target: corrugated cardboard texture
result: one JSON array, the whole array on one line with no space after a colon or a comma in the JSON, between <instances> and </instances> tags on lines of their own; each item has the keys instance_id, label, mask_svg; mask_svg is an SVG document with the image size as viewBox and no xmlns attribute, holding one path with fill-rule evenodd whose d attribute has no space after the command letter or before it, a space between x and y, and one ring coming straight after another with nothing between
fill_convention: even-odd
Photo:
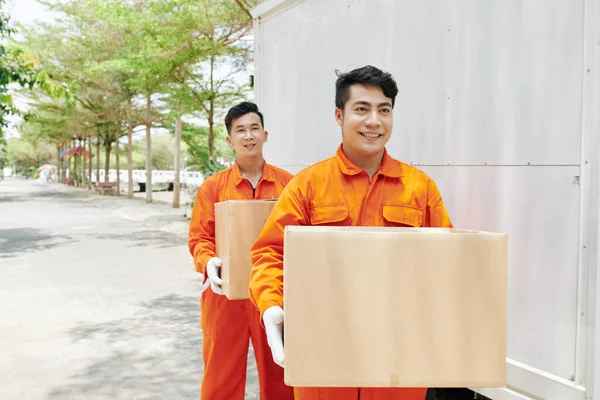
<instances>
[{"instance_id":1,"label":"corrugated cardboard texture","mask_svg":"<svg viewBox=\"0 0 600 400\"><path fill-rule=\"evenodd\" d=\"M507 235L451 229L348 227L294 227L286 227L284 246L284 293L285 383L291 386L345 387L505 387L506 356Z\"/></svg>"},{"instance_id":2,"label":"corrugated cardboard texture","mask_svg":"<svg viewBox=\"0 0 600 400\"><path fill-rule=\"evenodd\" d=\"M231 300L248 299L248 292L251 264L249 250L260 233L275 203L273 200L230 200L215 204L215 233L216 255L222 260L221 275L223 282L222 288L226 297Z\"/></svg>"}]
</instances>

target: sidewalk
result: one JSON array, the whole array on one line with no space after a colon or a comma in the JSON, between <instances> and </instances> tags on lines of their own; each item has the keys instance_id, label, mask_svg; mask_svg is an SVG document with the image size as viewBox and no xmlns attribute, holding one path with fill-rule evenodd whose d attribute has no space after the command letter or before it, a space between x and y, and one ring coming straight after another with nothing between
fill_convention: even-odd
<instances>
[{"instance_id":1,"label":"sidewalk","mask_svg":"<svg viewBox=\"0 0 600 400\"><path fill-rule=\"evenodd\" d=\"M189 221L185 216L185 202L183 197L188 195L182 191L181 201L184 205L178 209L172 208L172 192L153 192L153 198L154 202L149 204L145 203L145 193L136 193L133 199L129 199L125 196L102 196L85 188L76 188L58 183L39 183L42 184L51 185L53 189L78 198L82 201L109 210L118 217L138 222L158 230L175 235L180 238L183 243L187 244ZM259 397L259 390L257 372L253 349L250 343L247 364L246 399L255 399ZM207 282L200 286L200 292L206 289L209 284Z\"/></svg>"},{"instance_id":2,"label":"sidewalk","mask_svg":"<svg viewBox=\"0 0 600 400\"><path fill-rule=\"evenodd\" d=\"M182 191L181 196L181 202L182 206L179 208L172 208L172 200L173 192L153 192L153 203L147 204L145 201L145 193L134 193L134 199L128 199L126 195L116 196L103 196L92 190L85 188L77 188L59 183L46 183L40 182L40 185L49 185L54 189L78 198L82 201L91 203L100 207L111 209L113 214L122 218L139 222L145 225L161 231L170 233L180 237L183 241L187 240L189 224L189 220L185 217L185 205L189 198L188 194Z\"/></svg>"}]
</instances>

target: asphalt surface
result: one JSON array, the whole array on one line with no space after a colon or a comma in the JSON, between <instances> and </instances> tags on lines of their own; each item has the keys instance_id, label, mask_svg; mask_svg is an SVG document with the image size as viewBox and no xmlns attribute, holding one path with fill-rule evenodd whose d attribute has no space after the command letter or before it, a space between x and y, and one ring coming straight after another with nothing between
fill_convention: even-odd
<instances>
[{"instance_id":1,"label":"asphalt surface","mask_svg":"<svg viewBox=\"0 0 600 400\"><path fill-rule=\"evenodd\" d=\"M145 204L143 200L97 195L87 190L8 177L0 183L0 399L87 399L198 399L203 367L201 353L202 333L199 327L199 298L203 289L201 276L195 272L186 244L188 220L183 216L185 209L172 209L168 203ZM246 399L258 399L256 368L251 351L249 357Z\"/></svg>"}]
</instances>

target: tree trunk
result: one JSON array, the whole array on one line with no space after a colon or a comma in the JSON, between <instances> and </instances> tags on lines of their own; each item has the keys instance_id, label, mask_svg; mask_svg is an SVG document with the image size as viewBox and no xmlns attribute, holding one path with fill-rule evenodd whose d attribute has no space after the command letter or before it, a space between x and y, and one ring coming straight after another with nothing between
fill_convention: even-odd
<instances>
[{"instance_id":1,"label":"tree trunk","mask_svg":"<svg viewBox=\"0 0 600 400\"><path fill-rule=\"evenodd\" d=\"M63 174L62 170L63 166L63 160L60 156L60 154L63 150L62 151L63 147L62 144L59 144L58 151L58 165L59 169L58 174L58 182L62 182L62 178Z\"/></svg>"},{"instance_id":2,"label":"tree trunk","mask_svg":"<svg viewBox=\"0 0 600 400\"><path fill-rule=\"evenodd\" d=\"M121 122L120 117L119 115L117 122L116 136L115 147L116 169L116 195L119 196L120 194L120 164L119 151L120 153L119 141L121 130Z\"/></svg>"},{"instance_id":3,"label":"tree trunk","mask_svg":"<svg viewBox=\"0 0 600 400\"><path fill-rule=\"evenodd\" d=\"M92 179L92 173L93 169L92 164L92 145L91 141L92 137L91 134L88 140L88 168L89 182L88 189L92 191L93 186Z\"/></svg>"},{"instance_id":4,"label":"tree trunk","mask_svg":"<svg viewBox=\"0 0 600 400\"><path fill-rule=\"evenodd\" d=\"M211 54L210 61L210 104L208 112L208 118L209 128L208 141L209 159L212 160L214 151L214 72L215 56Z\"/></svg>"},{"instance_id":5,"label":"tree trunk","mask_svg":"<svg viewBox=\"0 0 600 400\"><path fill-rule=\"evenodd\" d=\"M100 174L99 176L100 170L100 134L98 134L96 144L96 184L100 184Z\"/></svg>"},{"instance_id":6,"label":"tree trunk","mask_svg":"<svg viewBox=\"0 0 600 400\"><path fill-rule=\"evenodd\" d=\"M209 155L209 159L212 160L213 159L214 145L214 121L212 109L213 105L213 101L211 99L211 107L209 110L208 116L209 130L208 139Z\"/></svg>"},{"instance_id":7,"label":"tree trunk","mask_svg":"<svg viewBox=\"0 0 600 400\"><path fill-rule=\"evenodd\" d=\"M131 107L132 109L131 101L131 97L128 100L127 119L128 117L128 142L127 151L128 173L128 197L129 199L133 198L133 184L132 161L132 141L133 123L131 113Z\"/></svg>"},{"instance_id":8,"label":"tree trunk","mask_svg":"<svg viewBox=\"0 0 600 400\"><path fill-rule=\"evenodd\" d=\"M109 177L110 157L111 147L112 143L109 141L111 140L107 138L105 144L105 177L104 182L109 182Z\"/></svg>"},{"instance_id":9,"label":"tree trunk","mask_svg":"<svg viewBox=\"0 0 600 400\"><path fill-rule=\"evenodd\" d=\"M60 156L62 145L60 144L58 145L57 146L57 162L59 171L58 172L58 182L61 182L62 168L62 160Z\"/></svg>"},{"instance_id":10,"label":"tree trunk","mask_svg":"<svg viewBox=\"0 0 600 400\"><path fill-rule=\"evenodd\" d=\"M73 167L72 171L73 175L73 181L75 188L76 186L77 188L79 179L78 178L78 155L75 153L72 158L73 158ZM75 146L72 147L77 147L77 143L74 139Z\"/></svg>"},{"instance_id":11,"label":"tree trunk","mask_svg":"<svg viewBox=\"0 0 600 400\"><path fill-rule=\"evenodd\" d=\"M151 133L151 128L152 124L151 117L151 93L148 93L147 97L146 112L146 174L146 203L152 203L152 168Z\"/></svg>"},{"instance_id":12,"label":"tree trunk","mask_svg":"<svg viewBox=\"0 0 600 400\"><path fill-rule=\"evenodd\" d=\"M86 138L84 137L81 144L80 153L81 168L82 186L83 189L86 185L85 178L86 163L85 154L86 143Z\"/></svg>"},{"instance_id":13,"label":"tree trunk","mask_svg":"<svg viewBox=\"0 0 600 400\"><path fill-rule=\"evenodd\" d=\"M59 144L57 150L58 162L57 160L58 166L58 182L62 182L62 157L61 159L60 154L62 151L62 144Z\"/></svg>"},{"instance_id":14,"label":"tree trunk","mask_svg":"<svg viewBox=\"0 0 600 400\"><path fill-rule=\"evenodd\" d=\"M65 162L64 169L65 167L65 172L64 177L65 175L65 180L69 178L70 176L70 158L65 158ZM69 143L67 143L66 146L65 150L69 148L70 148Z\"/></svg>"},{"instance_id":15,"label":"tree trunk","mask_svg":"<svg viewBox=\"0 0 600 400\"><path fill-rule=\"evenodd\" d=\"M118 139L115 143L116 169L116 175L117 173L116 180L116 195L119 196L120 194L120 164L119 153L120 151L119 142Z\"/></svg>"},{"instance_id":16,"label":"tree trunk","mask_svg":"<svg viewBox=\"0 0 600 400\"><path fill-rule=\"evenodd\" d=\"M178 115L176 119L175 137L174 162L174 173L173 196L173 201L172 208L180 208L180 181L181 159L181 146L182 128L182 124L181 115ZM181 105L178 110L181 112Z\"/></svg>"},{"instance_id":17,"label":"tree trunk","mask_svg":"<svg viewBox=\"0 0 600 400\"><path fill-rule=\"evenodd\" d=\"M66 182L67 176L67 172L69 164L69 162L68 158L65 157L67 156L63 156L62 163L63 161L63 172L62 179L63 177L63 182ZM69 147L68 141L63 144L63 151L66 151Z\"/></svg>"},{"instance_id":18,"label":"tree trunk","mask_svg":"<svg viewBox=\"0 0 600 400\"><path fill-rule=\"evenodd\" d=\"M77 155L75 154L71 157L71 161L69 165L69 169L70 177L73 181L73 186L76 186L77 182L77 165L76 163ZM76 140L74 138L72 148L75 148L77 144Z\"/></svg>"}]
</instances>

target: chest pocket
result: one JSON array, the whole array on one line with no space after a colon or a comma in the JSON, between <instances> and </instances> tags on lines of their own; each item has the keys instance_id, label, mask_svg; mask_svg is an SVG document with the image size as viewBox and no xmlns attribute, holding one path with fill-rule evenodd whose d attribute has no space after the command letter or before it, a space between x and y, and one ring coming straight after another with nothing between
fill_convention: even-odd
<instances>
[{"instance_id":1,"label":"chest pocket","mask_svg":"<svg viewBox=\"0 0 600 400\"><path fill-rule=\"evenodd\" d=\"M310 208L309 213L311 225L344 226L349 225L349 214L348 207L344 205L315 205Z\"/></svg>"},{"instance_id":2,"label":"chest pocket","mask_svg":"<svg viewBox=\"0 0 600 400\"><path fill-rule=\"evenodd\" d=\"M399 227L423 227L424 214L423 210L405 205L383 205L383 212L384 226Z\"/></svg>"}]
</instances>

